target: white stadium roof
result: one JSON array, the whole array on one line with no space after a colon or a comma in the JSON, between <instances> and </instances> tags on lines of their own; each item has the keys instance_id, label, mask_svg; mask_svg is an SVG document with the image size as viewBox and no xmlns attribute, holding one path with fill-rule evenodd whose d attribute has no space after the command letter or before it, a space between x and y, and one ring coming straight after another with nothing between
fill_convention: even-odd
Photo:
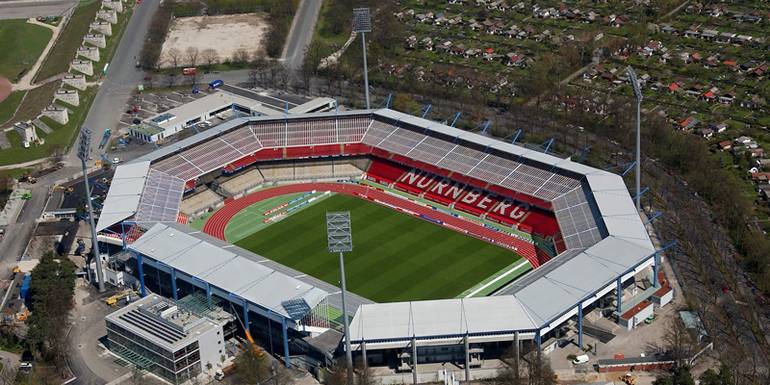
<instances>
[{"instance_id":1,"label":"white stadium roof","mask_svg":"<svg viewBox=\"0 0 770 385\"><path fill-rule=\"evenodd\" d=\"M494 329L548 330L575 312L579 302L586 306L605 293L618 277L625 279L652 259L655 249L620 176L559 157L388 109L294 115L283 117L251 117L235 119L166 147L119 167L97 228L104 229L134 215L146 189L122 184L124 180L147 178L151 170L161 170L160 165L182 169L182 175L196 177L234 161L224 152L248 154L262 148L321 144L330 141L365 144L492 184L511 189L550 203L557 219L567 250L499 292L497 297L457 300L420 301L384 304L366 304L366 300L359 301L360 308L348 307L352 314L355 310L353 343L360 339L410 339L418 333L450 334L481 333ZM150 232L139 239L132 248L157 255L160 261L210 281L219 279L231 289L272 305L292 295L292 291L273 290L257 293L245 288L247 278L233 279L221 274L232 269L233 274L250 268L249 277L262 274L262 266L227 257L224 241L207 259L198 251L187 250L180 256L173 251L192 246L194 237L165 237L165 243L149 243ZM201 146L216 140L223 142L220 159L202 152Z\"/></svg>"},{"instance_id":2,"label":"white stadium roof","mask_svg":"<svg viewBox=\"0 0 770 385\"><path fill-rule=\"evenodd\" d=\"M238 296L254 304L270 310L287 318L293 319L283 305L283 301L302 299L312 309L330 294L326 291L261 264L249 253L239 249L231 251L218 246L195 234L182 231L178 227L159 223L152 227L134 243L129 245L129 249L139 253L190 277L202 280L224 291Z\"/></svg>"}]
</instances>

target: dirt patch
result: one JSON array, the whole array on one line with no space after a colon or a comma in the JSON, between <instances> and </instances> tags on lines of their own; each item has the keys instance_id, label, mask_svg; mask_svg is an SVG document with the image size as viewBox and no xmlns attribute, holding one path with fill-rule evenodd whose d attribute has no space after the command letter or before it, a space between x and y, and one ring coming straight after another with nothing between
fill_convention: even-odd
<instances>
[{"instance_id":1,"label":"dirt patch","mask_svg":"<svg viewBox=\"0 0 770 385\"><path fill-rule=\"evenodd\" d=\"M196 65L206 64L206 60L203 51L209 48L215 49L218 57L217 62L221 62L233 56L238 50L245 49L252 56L255 52L264 53L263 39L269 30L269 25L264 15L253 13L249 14L189 17L176 18L172 23L166 40L163 44L159 64L162 68L174 67L174 49L178 53L177 60L177 66L186 66L191 65L191 61L185 51L190 47L198 48L199 53Z\"/></svg>"},{"instance_id":2,"label":"dirt patch","mask_svg":"<svg viewBox=\"0 0 770 385\"><path fill-rule=\"evenodd\" d=\"M12 86L9 80L1 76L0 77L0 102L4 101L10 94L12 90Z\"/></svg>"}]
</instances>

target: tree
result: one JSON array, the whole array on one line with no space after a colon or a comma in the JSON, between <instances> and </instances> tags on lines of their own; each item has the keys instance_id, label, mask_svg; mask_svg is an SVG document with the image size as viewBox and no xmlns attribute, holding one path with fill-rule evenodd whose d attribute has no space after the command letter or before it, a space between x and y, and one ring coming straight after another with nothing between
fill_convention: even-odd
<instances>
[{"instance_id":1,"label":"tree","mask_svg":"<svg viewBox=\"0 0 770 385\"><path fill-rule=\"evenodd\" d=\"M57 260L53 252L47 252L40 260L39 264L32 270L31 297L31 306L32 312L27 322L29 327L27 337L30 348L37 352L44 360L52 363L57 369L63 373L66 367L66 360L68 347L66 329L69 312L73 306L73 301L75 278L75 266L68 260Z\"/></svg>"},{"instance_id":2,"label":"tree","mask_svg":"<svg viewBox=\"0 0 770 385\"><path fill-rule=\"evenodd\" d=\"M663 341L666 349L677 363L678 366L684 366L693 355L696 349L696 346L695 342L681 320L674 318L669 320L669 324L667 330L663 337Z\"/></svg>"},{"instance_id":3,"label":"tree","mask_svg":"<svg viewBox=\"0 0 770 385\"><path fill-rule=\"evenodd\" d=\"M213 65L219 61L219 57L217 51L211 48L204 49L201 53L202 60L206 63L206 66L210 69Z\"/></svg>"},{"instance_id":4,"label":"tree","mask_svg":"<svg viewBox=\"0 0 770 385\"><path fill-rule=\"evenodd\" d=\"M249 54L247 50L243 49L238 49L232 56L231 61L233 64L238 65L244 65L248 63L249 61Z\"/></svg>"},{"instance_id":5,"label":"tree","mask_svg":"<svg viewBox=\"0 0 770 385\"><path fill-rule=\"evenodd\" d=\"M731 370L729 366L722 364L718 372L712 369L709 369L701 375L700 380L700 385L734 385L733 375Z\"/></svg>"},{"instance_id":6,"label":"tree","mask_svg":"<svg viewBox=\"0 0 770 385\"><path fill-rule=\"evenodd\" d=\"M235 362L238 369L236 372L238 383L245 384L259 384L268 379L271 375L270 365L268 356L264 355L260 357L251 349L246 349L236 358Z\"/></svg>"},{"instance_id":7,"label":"tree","mask_svg":"<svg viewBox=\"0 0 770 385\"><path fill-rule=\"evenodd\" d=\"M172 48L168 50L167 55L172 65L172 67L177 68L178 66L179 59L181 58L182 53L177 49L172 47Z\"/></svg>"},{"instance_id":8,"label":"tree","mask_svg":"<svg viewBox=\"0 0 770 385\"><path fill-rule=\"evenodd\" d=\"M197 47L193 47L191 46L186 49L185 53L188 64L192 67L195 67L197 63L199 56L199 51Z\"/></svg>"},{"instance_id":9,"label":"tree","mask_svg":"<svg viewBox=\"0 0 770 385\"><path fill-rule=\"evenodd\" d=\"M659 377L653 382L653 385L695 385L695 382L691 375L690 370L688 366L679 366L670 373Z\"/></svg>"}]
</instances>

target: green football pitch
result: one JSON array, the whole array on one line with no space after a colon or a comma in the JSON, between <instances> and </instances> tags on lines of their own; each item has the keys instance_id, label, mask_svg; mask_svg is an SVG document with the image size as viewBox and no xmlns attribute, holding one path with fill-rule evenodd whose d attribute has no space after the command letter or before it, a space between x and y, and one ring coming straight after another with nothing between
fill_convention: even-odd
<instances>
[{"instance_id":1,"label":"green football pitch","mask_svg":"<svg viewBox=\"0 0 770 385\"><path fill-rule=\"evenodd\" d=\"M453 298L511 266L521 261L521 257L511 251L367 201L343 195L333 195L269 226L264 227L251 234L236 241L237 245L332 284L339 285L338 255L327 252L325 212L330 211L349 211L351 215L354 248L345 257L348 290L377 302ZM261 215L252 215L251 222L262 224ZM243 216L238 222L249 219Z\"/></svg>"}]
</instances>

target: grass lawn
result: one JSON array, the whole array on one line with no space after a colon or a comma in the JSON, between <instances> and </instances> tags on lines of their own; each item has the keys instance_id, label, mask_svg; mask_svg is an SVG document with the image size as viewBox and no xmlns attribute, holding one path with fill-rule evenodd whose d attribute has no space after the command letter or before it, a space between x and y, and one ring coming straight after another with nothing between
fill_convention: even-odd
<instances>
[{"instance_id":1,"label":"grass lawn","mask_svg":"<svg viewBox=\"0 0 770 385\"><path fill-rule=\"evenodd\" d=\"M73 140L78 128L83 121L97 90L92 87L80 93L80 99L81 105L70 114L68 124L61 125L47 118L42 118L43 122L53 129L52 133L47 135L38 129L38 135L45 140L45 144L40 146L32 146L28 149L22 148L21 139L14 131L6 133L12 148L0 151L0 165L19 163L33 160L52 155L55 151L64 151ZM31 91L27 99L29 99L33 92L48 86L44 86ZM40 109L37 109L35 115L39 114ZM50 102L50 96L44 100ZM52 83L56 87L58 82Z\"/></svg>"},{"instance_id":2,"label":"grass lawn","mask_svg":"<svg viewBox=\"0 0 770 385\"><path fill-rule=\"evenodd\" d=\"M31 90L27 91L27 95L21 103L15 116L14 117L13 122L20 121L25 121L33 119L39 115L44 108L51 104L55 92L59 87L59 82L52 82Z\"/></svg>"},{"instance_id":3,"label":"grass lawn","mask_svg":"<svg viewBox=\"0 0 770 385\"><path fill-rule=\"evenodd\" d=\"M2 20L0 23L0 52L4 53L0 57L0 74L15 83L34 65L52 36L53 32L49 29L37 25L29 24L24 20Z\"/></svg>"},{"instance_id":4,"label":"grass lawn","mask_svg":"<svg viewBox=\"0 0 770 385\"><path fill-rule=\"evenodd\" d=\"M27 91L14 91L9 95L7 99L0 103L0 127L7 121L12 118L17 108L21 102L26 92Z\"/></svg>"},{"instance_id":5,"label":"grass lawn","mask_svg":"<svg viewBox=\"0 0 770 385\"><path fill-rule=\"evenodd\" d=\"M67 24L61 32L57 42L50 52L35 78L35 82L68 71L70 61L74 59L77 49L81 45L84 35L88 33L89 27L101 5L100 2L80 3Z\"/></svg>"},{"instance_id":6,"label":"grass lawn","mask_svg":"<svg viewBox=\"0 0 770 385\"><path fill-rule=\"evenodd\" d=\"M325 213L329 211L350 211L353 231L354 251L345 255L348 289L377 302L452 298L522 258L508 250L455 232L445 228L361 199L342 195L335 195L325 200L249 236L237 242L238 245L335 285L338 281L338 255L327 252Z\"/></svg>"}]
</instances>

